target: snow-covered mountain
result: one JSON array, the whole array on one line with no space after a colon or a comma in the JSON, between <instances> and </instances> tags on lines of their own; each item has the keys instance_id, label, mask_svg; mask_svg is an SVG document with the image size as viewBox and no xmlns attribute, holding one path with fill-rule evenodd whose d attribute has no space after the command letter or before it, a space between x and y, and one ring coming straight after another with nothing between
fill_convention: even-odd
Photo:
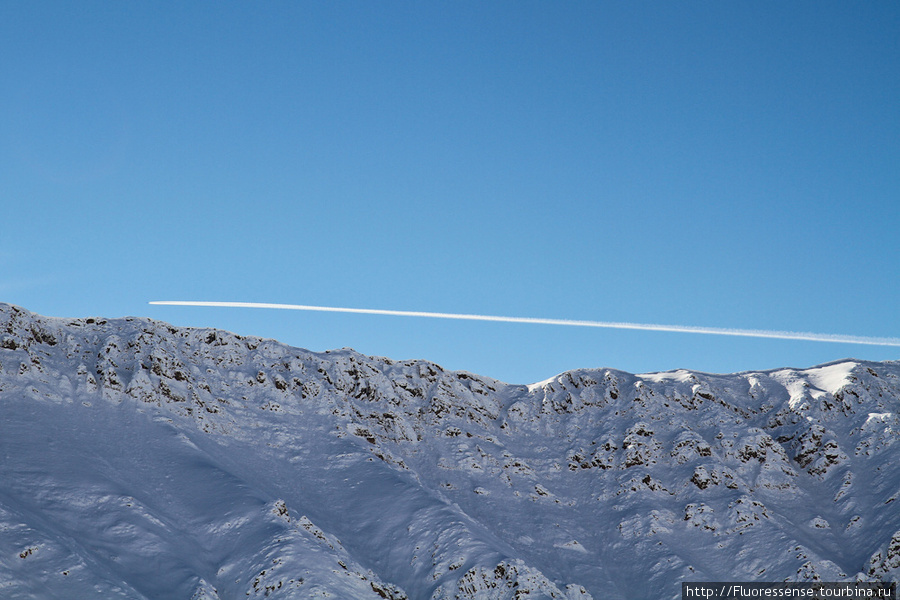
<instances>
[{"instance_id":1,"label":"snow-covered mountain","mask_svg":"<svg viewBox=\"0 0 900 600\"><path fill-rule=\"evenodd\" d=\"M639 375L608 369L571 371L531 386L512 385L422 361L394 361L345 350L318 353L210 329L181 329L146 319L63 319L42 317L9 305L0 305L0 598L179 598L201 600L242 598L441 599L680 599L680 581L897 580L900 575L900 463L895 460L900 422L900 363L845 360L813 368L717 375L681 371Z\"/></svg>"}]
</instances>

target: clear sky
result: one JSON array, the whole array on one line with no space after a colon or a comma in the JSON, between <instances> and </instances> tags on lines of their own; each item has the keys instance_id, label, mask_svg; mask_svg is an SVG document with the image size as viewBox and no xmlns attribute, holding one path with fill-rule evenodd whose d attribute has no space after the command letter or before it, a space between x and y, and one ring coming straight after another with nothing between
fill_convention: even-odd
<instances>
[{"instance_id":1,"label":"clear sky","mask_svg":"<svg viewBox=\"0 0 900 600\"><path fill-rule=\"evenodd\" d=\"M317 350L344 347L397 359L419 358L517 383L541 380L569 368L608 366L638 372L686 368L717 372L811 365L841 358L898 359L898 348L666 333L287 311L149 306L149 300L220 300L799 331L900 337L900 6L898 2L369 2L51 2L11 0L0 4L0 300L52 316L147 316L180 325L213 326Z\"/></svg>"}]
</instances>

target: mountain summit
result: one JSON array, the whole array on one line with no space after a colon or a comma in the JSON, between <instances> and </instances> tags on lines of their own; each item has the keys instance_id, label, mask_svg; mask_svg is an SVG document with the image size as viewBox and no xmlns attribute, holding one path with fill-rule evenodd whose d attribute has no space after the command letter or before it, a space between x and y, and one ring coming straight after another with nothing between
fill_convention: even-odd
<instances>
[{"instance_id":1,"label":"mountain summit","mask_svg":"<svg viewBox=\"0 0 900 600\"><path fill-rule=\"evenodd\" d=\"M538 599L680 599L681 581L897 580L900 575L900 463L895 459L900 428L900 363L845 360L811 368L715 375L684 371L637 375L609 369L571 371L531 386L512 385L422 361L394 361L345 350L315 353L263 339L208 329L184 329L145 319L49 319L0 303L0 595L4 598L119 598L140 599L333 598L361 600Z\"/></svg>"}]
</instances>

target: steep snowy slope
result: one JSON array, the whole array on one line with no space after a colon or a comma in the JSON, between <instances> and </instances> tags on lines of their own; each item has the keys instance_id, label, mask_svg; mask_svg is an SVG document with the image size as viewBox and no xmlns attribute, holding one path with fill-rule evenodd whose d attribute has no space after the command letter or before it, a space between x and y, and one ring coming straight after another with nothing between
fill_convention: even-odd
<instances>
[{"instance_id":1,"label":"steep snowy slope","mask_svg":"<svg viewBox=\"0 0 900 600\"><path fill-rule=\"evenodd\" d=\"M345 350L317 353L219 331L180 329L144 319L50 319L0 304L0 596L7 598L350 598L358 599L679 598L681 581L898 579L900 569L900 462L892 460L900 426L900 363L839 362L810 369L715 375L686 372L635 375L607 369L573 371L532 386L515 386L421 361L394 362Z\"/></svg>"}]
</instances>

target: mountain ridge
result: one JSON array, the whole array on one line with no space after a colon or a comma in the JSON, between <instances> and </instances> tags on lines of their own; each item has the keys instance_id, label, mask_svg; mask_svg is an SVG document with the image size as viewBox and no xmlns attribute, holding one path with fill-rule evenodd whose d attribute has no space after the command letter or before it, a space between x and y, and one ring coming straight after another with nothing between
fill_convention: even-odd
<instances>
[{"instance_id":1,"label":"mountain ridge","mask_svg":"<svg viewBox=\"0 0 900 600\"><path fill-rule=\"evenodd\" d=\"M52 597L76 587L122 598L350 597L357 598L679 598L681 580L896 580L900 567L900 514L892 505L900 495L900 470L888 460L900 427L900 363L841 360L814 367L721 374L674 371L636 375L612 369L577 369L532 385L514 385L421 361L367 357L349 349L314 353L268 340L209 329L184 329L148 319L48 319L9 305L0 305L0 400L4 408L0 482L0 588L8 597Z\"/></svg>"}]
</instances>

